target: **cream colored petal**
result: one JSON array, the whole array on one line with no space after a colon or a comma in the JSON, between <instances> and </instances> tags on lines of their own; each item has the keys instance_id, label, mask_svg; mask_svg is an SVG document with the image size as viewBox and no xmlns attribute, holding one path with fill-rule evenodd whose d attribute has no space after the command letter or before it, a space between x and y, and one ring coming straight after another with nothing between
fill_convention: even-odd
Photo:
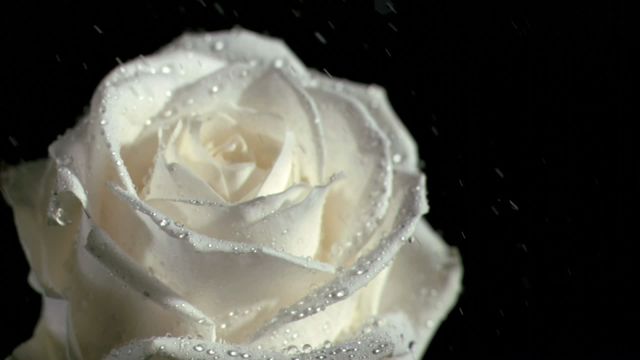
<instances>
[{"instance_id":1,"label":"cream colored petal","mask_svg":"<svg viewBox=\"0 0 640 360\"><path fill-rule=\"evenodd\" d=\"M306 307L305 311L300 313L291 313L291 315L304 317L304 320L291 322L280 328L264 334L252 342L251 346L259 346L263 349L278 351L285 350L285 352L297 351L302 352L309 348L322 348L325 344L338 342L342 339L350 339L367 322L376 314L382 290L387 278L388 271L384 270L365 286L359 289L349 296L346 300L338 302L326 307L324 305L314 308L312 303ZM309 312L314 314L307 317ZM304 307L304 303L299 305Z\"/></svg>"},{"instance_id":2,"label":"cream colored petal","mask_svg":"<svg viewBox=\"0 0 640 360\"><path fill-rule=\"evenodd\" d=\"M45 160L21 164L3 174L2 189L5 198L13 210L15 223L19 238L34 276L42 291L44 295L52 297L61 297L64 290L68 285L72 266L69 261L72 256L72 251L81 211L81 206L79 202L67 194L60 194L58 201L59 207L55 214L57 221L67 225L62 227L53 219L48 218L50 198L54 189L56 177L55 163Z\"/></svg>"},{"instance_id":3,"label":"cream colored petal","mask_svg":"<svg viewBox=\"0 0 640 360\"><path fill-rule=\"evenodd\" d=\"M287 189L291 179L294 153L294 147L296 143L295 136L291 131L286 131L280 152L280 153L266 178L260 187L257 193L257 197L279 193Z\"/></svg>"},{"instance_id":4,"label":"cream colored petal","mask_svg":"<svg viewBox=\"0 0 640 360\"><path fill-rule=\"evenodd\" d=\"M206 34L187 34L183 35L167 46L168 51L177 48L190 50L230 62L245 62L253 60L269 63L282 62L282 67L301 76L306 76L307 72L306 68L296 56L286 45L282 40L262 35L245 29L237 28L230 31L211 32Z\"/></svg>"},{"instance_id":5,"label":"cream colored petal","mask_svg":"<svg viewBox=\"0 0 640 360\"><path fill-rule=\"evenodd\" d=\"M170 288L207 314L218 324L222 324L228 313L237 309L253 309L254 323L252 328L272 317L278 309L302 296L315 287L327 281L334 272L333 267L312 260L297 257L263 246L208 238L190 230L168 218L163 214L138 200L122 189L115 188L115 193L137 210L149 229L149 236L153 239L144 258L137 261ZM221 339L232 338L236 341L242 341L242 336L217 331ZM253 307L266 302L265 306L261 308Z\"/></svg>"},{"instance_id":6,"label":"cream colored petal","mask_svg":"<svg viewBox=\"0 0 640 360\"><path fill-rule=\"evenodd\" d=\"M89 234L86 246L87 251L92 255L116 277L136 291L152 301L172 312L180 314L187 322L196 323L201 327L200 332L209 334L208 338L215 341L215 330L213 322L203 313L178 295L159 280L150 274L120 249L116 245L108 235L98 228L94 228Z\"/></svg>"},{"instance_id":7,"label":"cream colored petal","mask_svg":"<svg viewBox=\"0 0 640 360\"><path fill-rule=\"evenodd\" d=\"M67 342L73 359L99 359L111 350L134 339L161 336L170 333L176 336L192 336L210 340L214 339L215 333L210 320L204 317L202 322L194 315L197 311L190 311L187 303L183 306L181 301L144 271L144 263L134 264L123 251L107 237L97 237L94 231L87 243L87 247L78 246L75 250L77 268L67 299L69 303L69 316L67 322ZM87 238L93 225L87 220L82 227L81 234ZM172 301L178 302L177 306L170 307Z\"/></svg>"},{"instance_id":8,"label":"cream colored petal","mask_svg":"<svg viewBox=\"0 0 640 360\"><path fill-rule=\"evenodd\" d=\"M300 81L284 73L276 68L268 68L263 74L247 87L238 102L240 106L256 110L261 113L267 113L276 114L283 119L289 131L296 135L297 145L296 153L299 155L295 162L301 167L302 180L314 185L327 180L323 176L341 171L327 172L324 165L326 153L325 146L325 134L320 122L320 115L313 100L302 87Z\"/></svg>"},{"instance_id":9,"label":"cream colored petal","mask_svg":"<svg viewBox=\"0 0 640 360\"><path fill-rule=\"evenodd\" d=\"M334 182L313 188L303 185L294 186L281 193L260 197L250 201L234 205L226 205L204 201L202 197L148 198L147 202L173 219L182 223L188 228L208 236L240 242L248 245L272 247L289 254L301 257L314 257L317 253L321 237L321 229L325 200L328 193L333 186ZM340 176L335 176L335 184L339 183Z\"/></svg>"},{"instance_id":10,"label":"cream colored petal","mask_svg":"<svg viewBox=\"0 0 640 360\"><path fill-rule=\"evenodd\" d=\"M68 310L66 300L55 299L43 296L41 315L32 338L15 349L10 359L15 360L68 360L66 354L66 328L65 324Z\"/></svg>"},{"instance_id":11,"label":"cream colored petal","mask_svg":"<svg viewBox=\"0 0 640 360\"><path fill-rule=\"evenodd\" d=\"M397 359L407 354L406 349L398 350L399 346L402 342L402 331L404 323L400 321L389 321L388 325L383 329L354 337L338 344L309 350L303 353L285 352L279 352L261 349L256 346L250 346L208 342L196 339L171 337L160 337L137 340L114 350L102 360L137 360L141 359L158 360L186 360L212 357L221 360L258 359L289 360L293 358L304 360L350 360L357 359L378 360L390 358Z\"/></svg>"},{"instance_id":12,"label":"cream colored petal","mask_svg":"<svg viewBox=\"0 0 640 360\"><path fill-rule=\"evenodd\" d=\"M268 128L271 120L278 129L283 125L296 136L298 157L297 162L308 183L315 184L324 181L323 174L325 152L322 131L314 103L300 86L300 81L272 66L244 64L235 62L222 70L205 77L190 85L177 90L167 108L175 111L174 119L184 116L194 116L195 118L206 119L217 112L240 107L240 112L252 112L259 115L263 122L260 128ZM244 120L254 125L256 121L249 118ZM277 139L281 139L286 131L281 131ZM239 126L243 126L243 115L239 120ZM180 104L191 104L185 107Z\"/></svg>"},{"instance_id":13,"label":"cream colored petal","mask_svg":"<svg viewBox=\"0 0 640 360\"><path fill-rule=\"evenodd\" d=\"M167 92L190 82L218 69L224 64L216 59L182 51L173 51L134 60L117 68L105 78L94 94L89 114L78 125L52 144L49 151L51 157L68 168L78 179L92 203L87 205L89 213L96 214L96 208L100 208L103 189L100 185L110 181L117 181L131 191L135 191L134 183L123 160L120 148L136 138L146 122L163 107L167 99Z\"/></svg>"},{"instance_id":14,"label":"cream colored petal","mask_svg":"<svg viewBox=\"0 0 640 360\"><path fill-rule=\"evenodd\" d=\"M304 319L317 313L316 309L321 309L342 301L350 299L351 295L368 284L371 280L382 271L393 261L394 257L412 233L419 218L426 210L424 176L396 171L393 184L394 194L388 210L389 216L387 221L391 224L384 227L388 232L377 234L380 240L375 242L376 246L365 254L359 257L357 261L328 282L323 284L283 309L263 327L257 331L255 338L259 338L275 330L281 329L296 321L304 321Z\"/></svg>"},{"instance_id":15,"label":"cream colored petal","mask_svg":"<svg viewBox=\"0 0 640 360\"><path fill-rule=\"evenodd\" d=\"M415 241L405 246L398 254L391 269L390 277L385 288L380 311L384 314L411 314L410 321L416 337L408 340L415 342L413 349L417 359L421 356L441 322L444 320L456 302L462 287L461 282L463 270L460 257L455 248L450 248L430 226L425 220L421 220L416 226Z\"/></svg>"},{"instance_id":16,"label":"cream colored petal","mask_svg":"<svg viewBox=\"0 0 640 360\"><path fill-rule=\"evenodd\" d=\"M172 163L168 164L164 159L158 158L154 165L153 171L150 177L150 181L147 185L146 192L144 199L148 201L155 199L197 199L204 202L224 204L225 202L221 196L214 191L214 189L201 178L197 176L183 165L179 163Z\"/></svg>"},{"instance_id":17,"label":"cream colored petal","mask_svg":"<svg viewBox=\"0 0 640 360\"><path fill-rule=\"evenodd\" d=\"M319 72L313 71L313 81L317 82L319 87L326 88L339 88L341 93L345 96L351 97L362 103L384 133L390 141L392 157L394 168L407 171L411 171L418 168L418 155L417 146L413 138L393 109L387 96L385 89L377 85L367 85L343 79L329 78L325 75Z\"/></svg>"},{"instance_id":18,"label":"cream colored petal","mask_svg":"<svg viewBox=\"0 0 640 360\"><path fill-rule=\"evenodd\" d=\"M334 90L309 87L308 91L313 100L317 104L324 130L326 143L331 145L327 154L333 159L325 164L327 173L344 172L345 180L336 186L328 197L325 217L323 253L319 254L321 260L345 266L368 241L377 224L387 211L391 190L393 174L388 140L362 104Z\"/></svg>"}]
</instances>

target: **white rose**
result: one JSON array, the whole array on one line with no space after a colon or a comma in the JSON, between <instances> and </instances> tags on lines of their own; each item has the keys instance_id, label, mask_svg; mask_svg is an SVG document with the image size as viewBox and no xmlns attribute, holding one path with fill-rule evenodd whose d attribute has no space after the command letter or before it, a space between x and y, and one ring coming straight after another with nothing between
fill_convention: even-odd
<instances>
[{"instance_id":1,"label":"white rose","mask_svg":"<svg viewBox=\"0 0 640 360\"><path fill-rule=\"evenodd\" d=\"M21 165L4 174L4 195L13 208L19 236L32 270L29 283L43 296L43 313L32 338L14 351L16 360L99 359L342 359L413 358L421 355L439 323L453 306L459 292L462 269L459 258L420 217L427 211L424 177L418 169L416 145L394 113L382 89L330 78L307 69L281 41L241 30L183 36L158 53L129 62L115 69L97 89L88 116L49 147L50 159Z\"/></svg>"}]
</instances>

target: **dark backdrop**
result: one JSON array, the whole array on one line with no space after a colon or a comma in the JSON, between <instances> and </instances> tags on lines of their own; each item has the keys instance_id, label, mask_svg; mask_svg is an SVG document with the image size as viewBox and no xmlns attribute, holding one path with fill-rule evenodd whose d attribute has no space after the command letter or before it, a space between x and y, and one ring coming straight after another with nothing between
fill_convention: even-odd
<instances>
[{"instance_id":1,"label":"dark backdrop","mask_svg":"<svg viewBox=\"0 0 640 360\"><path fill-rule=\"evenodd\" d=\"M153 52L184 31L225 29L237 25L283 38L308 66L329 71L332 75L385 86L398 113L418 141L427 176L431 211L428 218L449 243L460 248L465 267L464 294L433 340L427 359L524 358L584 357L610 359L637 357L638 306L632 293L637 283L633 246L639 235L631 223L636 213L632 191L639 180L633 128L624 121L638 119L631 114L628 54L637 41L629 35L630 16L622 3L611 1L597 5L586 2L563 8L536 1L506 5L484 2L475 5L453 1L318 1L262 2L191 0L168 3L149 0L126 3L54 0L40 3L32 1L2 3L1 17L0 161L10 164L46 156L46 146L81 116L99 80L120 61ZM2 244L2 329L0 357L9 353L18 343L29 337L38 315L39 299L25 283L28 269L17 240L8 206L1 204Z\"/></svg>"}]
</instances>

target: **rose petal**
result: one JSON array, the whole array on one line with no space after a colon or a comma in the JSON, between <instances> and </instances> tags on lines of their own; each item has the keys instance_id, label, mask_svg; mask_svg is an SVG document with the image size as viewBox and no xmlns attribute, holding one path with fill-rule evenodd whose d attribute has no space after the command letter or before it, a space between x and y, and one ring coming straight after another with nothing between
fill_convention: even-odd
<instances>
[{"instance_id":1,"label":"rose petal","mask_svg":"<svg viewBox=\"0 0 640 360\"><path fill-rule=\"evenodd\" d=\"M375 247L363 256L359 257L353 266L340 273L330 281L311 291L307 295L283 309L265 326L258 330L254 338L259 338L294 321L298 321L317 313L306 309L323 308L347 299L355 292L366 285L391 262L398 251L405 244L408 237L413 233L415 225L421 215L425 213L426 207L424 176L399 171L394 174L393 197L388 209L389 215L382 226L388 233L377 234L380 240L374 243Z\"/></svg>"},{"instance_id":2,"label":"rose petal","mask_svg":"<svg viewBox=\"0 0 640 360\"><path fill-rule=\"evenodd\" d=\"M323 181L324 174L331 174L341 171L325 172L325 149L323 128L320 123L320 116L314 102L302 87L288 75L276 68L270 68L246 89L238 104L244 107L250 108L262 113L270 113L277 114L284 119L289 130L296 135L297 141L299 158L296 162L302 168L303 180L313 185Z\"/></svg>"},{"instance_id":3,"label":"rose petal","mask_svg":"<svg viewBox=\"0 0 640 360\"><path fill-rule=\"evenodd\" d=\"M461 290L462 266L459 254L455 248L450 248L433 230L426 221L422 220L417 224L414 236L416 241L402 248L394 261L384 293L380 310L384 314L392 314L396 313L411 314L411 325L415 333L415 338L410 340L415 341L414 352L418 356L423 353L439 325L445 318L455 304Z\"/></svg>"},{"instance_id":4,"label":"rose petal","mask_svg":"<svg viewBox=\"0 0 640 360\"><path fill-rule=\"evenodd\" d=\"M332 183L312 188L302 185L292 187L282 193L261 197L245 203L227 206L216 204L208 204L201 200L171 199L148 199L148 203L167 214L173 219L182 223L188 228L208 236L221 239L228 239L246 244L271 247L295 256L304 257L314 257L320 244L322 219L325 200Z\"/></svg>"},{"instance_id":5,"label":"rose petal","mask_svg":"<svg viewBox=\"0 0 640 360\"><path fill-rule=\"evenodd\" d=\"M359 327L371 318L372 314L376 314L382 290L386 281L388 271L384 270L379 274L364 287L359 289L348 298L325 308L324 304L314 309L313 303L306 307L305 311L300 313L291 313L291 315L305 317L304 320L289 323L284 327L266 333L252 342L251 346L259 346L265 349L278 351L283 349L283 344L287 344L286 348L296 348L301 351L306 347L311 346L315 348L321 347L328 342L332 343L345 334L353 335ZM314 315L308 316L309 312ZM304 307L304 303L299 305Z\"/></svg>"},{"instance_id":6,"label":"rose petal","mask_svg":"<svg viewBox=\"0 0 640 360\"><path fill-rule=\"evenodd\" d=\"M78 178L92 201L88 210L93 213L95 209L101 207L102 183L114 180L112 176L133 192L134 184L124 164L120 150L121 146L135 139L149 118L156 114L162 107L168 91L193 81L219 68L222 64L219 60L183 51L174 51L135 60L121 66L107 77L97 89L92 101L91 112L81 123L51 145L50 150L51 157L68 165L69 170Z\"/></svg>"},{"instance_id":7,"label":"rose petal","mask_svg":"<svg viewBox=\"0 0 640 360\"><path fill-rule=\"evenodd\" d=\"M4 197L13 209L16 228L22 245L33 274L41 288L43 295L60 298L69 281L69 260L71 256L81 210L81 206L79 202L66 195L60 194L58 200L59 208L55 211L59 221L63 222L68 226L58 226L47 219L49 200L53 190L56 175L55 170L55 164L46 160L42 160L23 164L11 169L3 175L2 188Z\"/></svg>"},{"instance_id":8,"label":"rose petal","mask_svg":"<svg viewBox=\"0 0 640 360\"><path fill-rule=\"evenodd\" d=\"M66 301L43 296L42 305L41 316L36 326L33 337L15 349L12 355L14 359L21 360L41 359L54 360L67 360L66 351L66 328L65 324L68 310Z\"/></svg>"},{"instance_id":9,"label":"rose petal","mask_svg":"<svg viewBox=\"0 0 640 360\"><path fill-rule=\"evenodd\" d=\"M183 316L187 321L201 325L203 329L210 327L214 330L212 321L204 314L186 301L156 278L146 272L126 254L122 250L117 248L116 244L102 231L98 228L94 228L89 234L86 246L87 251L93 255L103 265L111 271L113 275L132 288L133 290L141 293L152 301ZM211 331L211 337L215 338L215 331Z\"/></svg>"},{"instance_id":10,"label":"rose petal","mask_svg":"<svg viewBox=\"0 0 640 360\"><path fill-rule=\"evenodd\" d=\"M395 168L407 171L411 171L418 168L418 153L415 141L401 121L393 109L387 96L385 89L377 85L367 85L350 81L345 79L329 78L325 75L319 72L313 72L313 80L319 83L321 88L330 88L335 87L337 83L342 95L346 97L352 97L366 106L366 108L390 142L393 163Z\"/></svg>"},{"instance_id":11,"label":"rose petal","mask_svg":"<svg viewBox=\"0 0 640 360\"><path fill-rule=\"evenodd\" d=\"M195 339L171 337L160 337L137 340L112 351L104 360L137 360L141 359L164 360L172 359L179 360L195 359L205 357L213 357L220 360L257 359L289 360L293 358L304 360L322 360L326 359L339 360L350 360L354 358L372 360L384 359L396 354L395 344L399 343L400 331L391 324L385 330L362 335L334 346L313 350L306 353L297 353L287 354L282 352L270 351L251 346L214 343ZM397 355L404 355L407 351L397 352Z\"/></svg>"},{"instance_id":12,"label":"rose petal","mask_svg":"<svg viewBox=\"0 0 640 360\"><path fill-rule=\"evenodd\" d=\"M241 111L250 112L274 118L277 127L281 127L280 118L289 131L296 135L299 157L296 161L306 182L316 184L323 181L325 150L323 140L323 132L314 103L296 80L279 69L268 65L254 65L243 63L235 63L194 83L176 90L172 99L166 106L173 112L171 119L175 120L186 116L206 117L213 113L239 107ZM267 128L270 123L265 121L259 128ZM279 139L286 131L280 131Z\"/></svg>"},{"instance_id":13,"label":"rose petal","mask_svg":"<svg viewBox=\"0 0 640 360\"><path fill-rule=\"evenodd\" d=\"M271 37L263 36L259 34L239 28L236 28L231 31L227 31L213 32L205 34L187 34L183 35L167 46L168 51L175 48L186 49L231 62L246 62L252 60L256 60L266 63L277 63L284 67L290 67L290 70L302 76L306 76L307 71L305 66L287 46L282 40Z\"/></svg>"},{"instance_id":14,"label":"rose petal","mask_svg":"<svg viewBox=\"0 0 640 360\"><path fill-rule=\"evenodd\" d=\"M316 105L321 116L326 141L331 144L332 161L325 163L327 173L345 171L346 179L335 187L329 196L325 213L324 240L324 249L319 258L325 261L342 265L354 256L370 237L371 233L377 228L377 223L386 213L391 194L392 170L388 141L362 104L344 96L336 90L310 87L308 91Z\"/></svg>"},{"instance_id":15,"label":"rose petal","mask_svg":"<svg viewBox=\"0 0 640 360\"><path fill-rule=\"evenodd\" d=\"M76 359L96 359L110 350L133 339L164 335L170 333L177 335L190 335L214 340L215 333L210 321L205 317L203 322L194 315L197 311L188 311L189 305L183 306L180 299L135 265L109 238L94 231L90 237L91 228L95 226L88 220L83 223L81 233L83 238L87 238L87 248L80 246L76 247L75 260L76 267L67 298L69 302L68 335L67 343ZM178 306L170 307L172 301L179 302ZM97 324L109 324L109 326L94 326Z\"/></svg>"},{"instance_id":16,"label":"rose petal","mask_svg":"<svg viewBox=\"0 0 640 360\"><path fill-rule=\"evenodd\" d=\"M280 308L306 293L317 284L325 283L334 272L333 267L308 259L304 259L263 246L213 239L186 229L120 188L114 188L116 194L129 203L131 207L137 209L149 230L148 236L153 239L145 257L137 261L150 270L169 287L207 314L219 325L226 319L226 314L237 309L254 309L252 314L258 324L267 320ZM229 338L240 339L233 334L226 334L220 331L219 335L222 339ZM261 308L260 304L269 303Z\"/></svg>"}]
</instances>

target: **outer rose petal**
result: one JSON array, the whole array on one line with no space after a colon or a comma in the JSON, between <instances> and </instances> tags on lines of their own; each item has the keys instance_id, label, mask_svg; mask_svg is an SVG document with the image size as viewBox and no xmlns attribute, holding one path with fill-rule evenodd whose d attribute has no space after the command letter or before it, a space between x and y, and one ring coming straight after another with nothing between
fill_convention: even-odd
<instances>
[{"instance_id":1,"label":"outer rose petal","mask_svg":"<svg viewBox=\"0 0 640 360\"><path fill-rule=\"evenodd\" d=\"M325 74L313 71L312 74L313 78L312 82L318 82L321 87L338 87L344 97L351 97L356 99L366 106L367 110L390 141L393 162L395 168L401 169L407 171L412 171L418 168L418 153L415 141L396 114L391 105L387 96L385 89L377 85L367 85L350 81L345 79L327 78Z\"/></svg>"},{"instance_id":2,"label":"outer rose petal","mask_svg":"<svg viewBox=\"0 0 640 360\"><path fill-rule=\"evenodd\" d=\"M54 189L56 171L54 162L45 160L22 164L3 175L2 189L4 196L13 209L15 222L19 238L39 288L45 295L53 297L61 297L64 288L68 285L71 269L69 260L72 256L75 233L77 232L81 206L78 202L68 196L58 199L66 205L57 212L65 211L59 216L58 221L70 222L67 226L54 225L53 219L47 219L49 204L49 199Z\"/></svg>"},{"instance_id":3,"label":"outer rose petal","mask_svg":"<svg viewBox=\"0 0 640 360\"><path fill-rule=\"evenodd\" d=\"M308 87L307 90L318 108L325 135L325 141L331 145L330 152L331 160L325 164L327 174L345 171L345 180L338 184L328 197L324 217L324 250L319 256L321 260L344 266L370 238L378 222L386 213L390 198L393 178L388 140L368 113L362 104L342 95L339 91L327 88Z\"/></svg>"},{"instance_id":4,"label":"outer rose petal","mask_svg":"<svg viewBox=\"0 0 640 360\"><path fill-rule=\"evenodd\" d=\"M273 62L280 60L287 63L293 71L302 76L307 76L307 69L291 50L287 46L283 41L278 39L264 36L239 28L228 31L213 32L206 34L185 34L166 47L170 50L175 48L192 50L207 55L223 59L231 62L238 61L242 62L256 59L265 62Z\"/></svg>"},{"instance_id":5,"label":"outer rose petal","mask_svg":"<svg viewBox=\"0 0 640 360\"><path fill-rule=\"evenodd\" d=\"M177 336L189 335L214 340L215 334L212 322L206 318L198 319L195 311L187 311L190 305L166 289L137 265L131 266L131 260L108 238L91 240L91 234L86 247L77 245L75 254L77 267L68 296L69 308L67 339L70 359L99 359L112 349L136 338L143 338L171 333ZM92 225L86 221L81 232L86 237ZM169 306L173 303L177 304L173 307Z\"/></svg>"},{"instance_id":6,"label":"outer rose petal","mask_svg":"<svg viewBox=\"0 0 640 360\"><path fill-rule=\"evenodd\" d=\"M382 314L411 314L411 324L415 333L415 339L407 339L416 343L412 350L416 356L420 356L424 351L438 327L455 304L461 290L462 268L461 260L457 251L447 246L426 221L422 220L416 225L415 242L407 245L399 252L393 266L385 289L380 310Z\"/></svg>"},{"instance_id":7,"label":"outer rose petal","mask_svg":"<svg viewBox=\"0 0 640 360\"><path fill-rule=\"evenodd\" d=\"M407 238L413 233L414 227L420 216L426 212L426 206L424 176L400 172L396 172L394 178L394 196L391 200L388 211L389 215L385 220L381 231L376 234L379 241L345 270L321 286L311 291L297 302L279 311L278 315L256 333L256 337L261 337L290 323L303 321L318 314L318 309L328 308L337 303L350 299L356 291L370 284L371 279L378 275L392 262L395 255L406 242ZM354 313L354 318L349 319L351 323L358 315Z\"/></svg>"},{"instance_id":8,"label":"outer rose petal","mask_svg":"<svg viewBox=\"0 0 640 360\"><path fill-rule=\"evenodd\" d=\"M222 339L233 338L235 342L244 340L252 334L246 332L246 328L253 329L269 319L283 306L291 303L316 286L326 282L335 271L333 267L313 260L296 257L267 247L256 245L210 238L184 228L146 204L141 202L123 189L116 188L115 193L131 206L126 216L136 217L144 221L149 232L146 237L153 240L145 256L138 260L140 264L169 287L207 314L219 325L219 334ZM226 322L228 312L249 309L251 326L242 325L242 329L228 329L221 325ZM135 214L134 209L140 212Z\"/></svg>"}]
</instances>

